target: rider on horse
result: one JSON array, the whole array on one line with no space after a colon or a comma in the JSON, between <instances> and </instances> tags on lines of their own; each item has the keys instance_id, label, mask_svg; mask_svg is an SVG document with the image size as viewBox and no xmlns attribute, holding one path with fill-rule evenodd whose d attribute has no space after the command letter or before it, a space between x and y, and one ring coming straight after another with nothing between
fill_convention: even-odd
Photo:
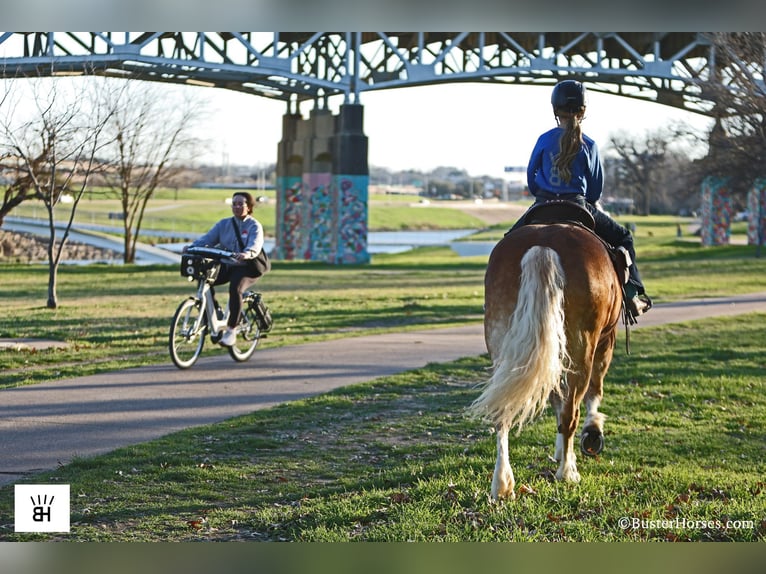
<instances>
[{"instance_id":1,"label":"rider on horse","mask_svg":"<svg viewBox=\"0 0 766 574\"><path fill-rule=\"evenodd\" d=\"M534 206L551 200L573 202L587 209L595 221L595 234L615 248L624 248L630 256L629 277L625 287L625 298L628 311L634 318L650 309L652 305L651 299L647 296L637 268L633 239L629 230L612 219L598 204L603 188L603 173L597 144L582 132L581 122L584 118L586 107L586 92L582 83L574 80L566 80L558 83L553 89L551 103L558 126L541 135L534 148L527 169L528 190L537 198ZM521 217L511 231L526 223L526 217Z\"/></svg>"}]
</instances>

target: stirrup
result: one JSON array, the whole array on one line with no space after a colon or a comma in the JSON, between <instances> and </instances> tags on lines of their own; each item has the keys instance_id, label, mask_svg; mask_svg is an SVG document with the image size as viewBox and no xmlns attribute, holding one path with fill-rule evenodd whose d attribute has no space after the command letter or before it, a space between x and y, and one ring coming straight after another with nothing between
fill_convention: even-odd
<instances>
[{"instance_id":1,"label":"stirrup","mask_svg":"<svg viewBox=\"0 0 766 574\"><path fill-rule=\"evenodd\" d=\"M653 305L651 299L645 294L637 294L627 300L628 307L631 314L634 318L645 313L652 308Z\"/></svg>"}]
</instances>

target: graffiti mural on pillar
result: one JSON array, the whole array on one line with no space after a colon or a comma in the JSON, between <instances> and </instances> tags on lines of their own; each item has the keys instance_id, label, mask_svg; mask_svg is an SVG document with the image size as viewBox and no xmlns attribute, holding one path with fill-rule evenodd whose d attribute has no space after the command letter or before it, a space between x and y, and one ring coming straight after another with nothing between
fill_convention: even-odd
<instances>
[{"instance_id":1,"label":"graffiti mural on pillar","mask_svg":"<svg viewBox=\"0 0 766 574\"><path fill-rule=\"evenodd\" d=\"M332 253L333 224L334 220L332 196L330 187L331 173L309 173L304 175L304 188L309 190L308 199L308 222L309 232L305 250L303 254L303 259L317 261L330 261Z\"/></svg>"},{"instance_id":2,"label":"graffiti mural on pillar","mask_svg":"<svg viewBox=\"0 0 766 574\"><path fill-rule=\"evenodd\" d=\"M325 173L313 173L298 177L282 177L277 180L278 209L277 216L277 243L274 254L276 258L287 260L301 259L343 264L370 263L367 247L368 215L368 176L352 175L333 175Z\"/></svg>"},{"instance_id":3,"label":"graffiti mural on pillar","mask_svg":"<svg viewBox=\"0 0 766 574\"><path fill-rule=\"evenodd\" d=\"M334 187L338 192L338 242L334 263L368 263L370 259L367 249L368 209L368 189L369 177L365 175L340 175L335 177Z\"/></svg>"},{"instance_id":4,"label":"graffiti mural on pillar","mask_svg":"<svg viewBox=\"0 0 766 574\"><path fill-rule=\"evenodd\" d=\"M748 194L747 208L749 213L748 220L748 227L747 236L749 245L766 245L766 178L759 178L754 181L753 185Z\"/></svg>"},{"instance_id":5,"label":"graffiti mural on pillar","mask_svg":"<svg viewBox=\"0 0 766 574\"><path fill-rule=\"evenodd\" d=\"M299 258L303 241L303 224L305 220L303 202L303 189L300 177L281 177L277 179L278 209L277 217L278 239L276 247L276 258L290 260Z\"/></svg>"},{"instance_id":6,"label":"graffiti mural on pillar","mask_svg":"<svg viewBox=\"0 0 766 574\"><path fill-rule=\"evenodd\" d=\"M730 226L732 211L732 202L729 191L727 178L710 177L705 178L702 184L702 213L701 236L702 245L708 246L729 244L730 236Z\"/></svg>"},{"instance_id":7,"label":"graffiti mural on pillar","mask_svg":"<svg viewBox=\"0 0 766 574\"><path fill-rule=\"evenodd\" d=\"M367 160L367 139L362 130L363 120L362 107L357 104L343 104L337 117L324 108L314 109L308 119L303 119L300 114L290 113L283 117L283 139L278 146L277 179L277 235L274 253L277 259L291 260L300 259L333 263L369 263L369 255L367 249L369 172Z\"/></svg>"}]
</instances>

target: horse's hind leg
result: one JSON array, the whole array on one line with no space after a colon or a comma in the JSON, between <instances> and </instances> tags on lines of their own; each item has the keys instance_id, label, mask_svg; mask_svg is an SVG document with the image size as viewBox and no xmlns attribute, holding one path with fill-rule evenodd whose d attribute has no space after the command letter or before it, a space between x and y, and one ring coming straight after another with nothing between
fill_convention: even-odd
<instances>
[{"instance_id":1,"label":"horse's hind leg","mask_svg":"<svg viewBox=\"0 0 766 574\"><path fill-rule=\"evenodd\" d=\"M602 452L604 445L603 427L605 416L597 410L601 401L602 392L593 390L594 385L600 389L603 383L603 379L596 383L595 377L591 382L591 387L585 397L586 416L581 434L580 443L581 452L587 456L596 456Z\"/></svg>"},{"instance_id":2,"label":"horse's hind leg","mask_svg":"<svg viewBox=\"0 0 766 574\"><path fill-rule=\"evenodd\" d=\"M513 500L515 497L515 481L512 469L509 462L508 439L509 431L508 427L502 426L497 428L497 458L491 488L491 495L494 500L505 498Z\"/></svg>"},{"instance_id":3,"label":"horse's hind leg","mask_svg":"<svg viewBox=\"0 0 766 574\"><path fill-rule=\"evenodd\" d=\"M563 403L562 398L553 392L549 398L550 403L554 410L557 422L557 429L560 429L561 419L561 411L563 407ZM555 445L554 458L558 463L563 459L563 435L557 430Z\"/></svg>"},{"instance_id":4,"label":"horse's hind leg","mask_svg":"<svg viewBox=\"0 0 766 574\"><path fill-rule=\"evenodd\" d=\"M576 454L574 444L574 438L579 420L580 405L587 386L588 377L580 372L571 372L567 374L566 396L562 399L557 398L552 401L557 413L558 422L555 457L560 464L555 476L559 480L570 482L580 482L580 477L576 463ZM589 368L584 369L589 372Z\"/></svg>"},{"instance_id":5,"label":"horse's hind leg","mask_svg":"<svg viewBox=\"0 0 766 574\"><path fill-rule=\"evenodd\" d=\"M598 411L603 394L603 383L612 358L614 341L614 336L600 343L597 351L592 374L588 390L584 398L586 410L586 415L581 434L580 445L581 451L588 456L596 456L602 452L604 445L603 429L605 416Z\"/></svg>"}]
</instances>

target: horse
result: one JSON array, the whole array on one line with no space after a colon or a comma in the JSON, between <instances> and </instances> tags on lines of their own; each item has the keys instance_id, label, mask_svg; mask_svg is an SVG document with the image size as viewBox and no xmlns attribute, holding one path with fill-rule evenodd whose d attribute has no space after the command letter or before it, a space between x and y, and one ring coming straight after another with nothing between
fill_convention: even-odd
<instances>
[{"instance_id":1,"label":"horse","mask_svg":"<svg viewBox=\"0 0 766 574\"><path fill-rule=\"evenodd\" d=\"M558 423L554 457L559 464L555 479L570 482L580 482L573 441L580 417L580 407L584 398L586 410L580 445L584 454L594 456L603 448L604 415L599 412L605 376L611 363L622 306L622 283L607 247L590 229L574 222L534 223L510 231L492 250L485 273L484 338L492 363L492 377L485 382L479 397L469 406L469 411L493 423L496 431L497 455L490 493L494 500L515 498L515 480L509 460L508 437L511 428L516 427L520 433L524 425L538 416L549 400L554 409Z\"/></svg>"}]
</instances>

